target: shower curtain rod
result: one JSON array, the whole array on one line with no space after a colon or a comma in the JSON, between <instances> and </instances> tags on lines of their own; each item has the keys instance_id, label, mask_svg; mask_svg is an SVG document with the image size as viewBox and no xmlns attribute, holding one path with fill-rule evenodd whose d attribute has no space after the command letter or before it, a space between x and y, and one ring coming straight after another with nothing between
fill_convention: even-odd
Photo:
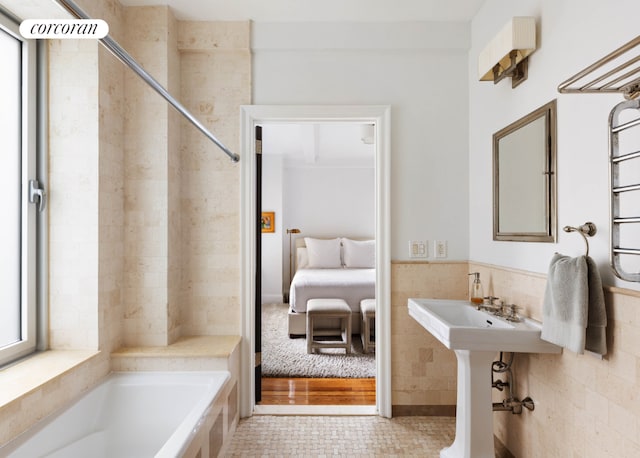
<instances>
[{"instance_id":1,"label":"shower curtain rod","mask_svg":"<svg viewBox=\"0 0 640 458\"><path fill-rule=\"evenodd\" d=\"M143 68L138 64L136 60L113 39L108 34L103 38L99 39L102 44L116 57L135 72L139 76L153 89L165 99L179 112L199 130L219 147L224 153L230 157L233 162L238 162L240 158L238 155L232 152L221 142L196 118L158 82ZM73 16L78 19L91 19L88 15L71 0L53 0Z\"/></svg>"}]
</instances>

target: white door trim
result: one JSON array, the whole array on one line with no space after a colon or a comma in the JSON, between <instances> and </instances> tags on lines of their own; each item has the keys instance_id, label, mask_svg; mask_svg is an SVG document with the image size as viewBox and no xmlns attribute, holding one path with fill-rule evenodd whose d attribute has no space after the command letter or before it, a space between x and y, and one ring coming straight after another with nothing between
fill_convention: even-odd
<instances>
[{"instance_id":1,"label":"white door trim","mask_svg":"<svg viewBox=\"0 0 640 458\"><path fill-rule=\"evenodd\" d=\"M255 192L255 149L254 134L256 125L267 122L295 122L348 121L370 122L376 125L375 190L376 226L376 372L376 406L378 415L391 418L391 357L390 258L390 106L313 106L247 105L241 107L240 145L241 165L241 219L240 223L241 263L241 290L240 294L242 338L240 360L240 417L252 416L255 406L254 385L255 381L254 364L255 359L254 344L254 318L255 308L254 304L256 268L255 263L255 231L254 216L256 211Z\"/></svg>"}]
</instances>

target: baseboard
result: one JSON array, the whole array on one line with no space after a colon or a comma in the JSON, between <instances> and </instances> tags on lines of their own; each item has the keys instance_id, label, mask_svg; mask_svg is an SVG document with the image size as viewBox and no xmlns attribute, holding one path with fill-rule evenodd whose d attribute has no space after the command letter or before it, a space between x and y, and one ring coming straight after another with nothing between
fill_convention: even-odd
<instances>
[{"instance_id":1,"label":"baseboard","mask_svg":"<svg viewBox=\"0 0 640 458\"><path fill-rule=\"evenodd\" d=\"M401 416L438 416L455 417L456 409L456 405L392 405L392 417Z\"/></svg>"}]
</instances>

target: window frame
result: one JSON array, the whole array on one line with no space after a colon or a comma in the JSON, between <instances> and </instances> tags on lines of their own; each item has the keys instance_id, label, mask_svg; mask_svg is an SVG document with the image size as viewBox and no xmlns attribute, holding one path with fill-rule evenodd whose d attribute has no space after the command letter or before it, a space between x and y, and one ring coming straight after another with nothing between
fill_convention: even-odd
<instances>
[{"instance_id":1,"label":"window frame","mask_svg":"<svg viewBox=\"0 0 640 458\"><path fill-rule=\"evenodd\" d=\"M40 258L38 252L41 227L40 215L36 205L29 202L29 180L36 178L38 171L38 161L43 152L38 152L38 127L39 121L38 104L38 79L39 75L38 66L38 46L36 40L26 40L20 35L17 21L0 10L0 26L2 30L21 42L21 164L20 180L21 184L20 200L21 238L20 288L21 296L21 340L12 344L0 348L0 365L6 364L34 352L43 339L38 330L38 310L43 308L38 305L38 288L39 278L38 273L43 271L38 262Z\"/></svg>"}]
</instances>

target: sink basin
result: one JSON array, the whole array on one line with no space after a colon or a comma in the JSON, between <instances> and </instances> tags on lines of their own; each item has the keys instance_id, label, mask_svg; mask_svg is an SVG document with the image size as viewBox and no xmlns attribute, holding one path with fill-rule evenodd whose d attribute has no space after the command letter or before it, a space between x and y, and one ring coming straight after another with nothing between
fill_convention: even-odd
<instances>
[{"instance_id":1,"label":"sink basin","mask_svg":"<svg viewBox=\"0 0 640 458\"><path fill-rule=\"evenodd\" d=\"M482 310L478 310L467 301L455 300L423 299L409 299L408 307L410 315L428 331L448 348L454 350L494 351L540 353L557 353L561 351L560 347L540 339L541 326L539 322L526 318L519 322L511 322Z\"/></svg>"},{"instance_id":2,"label":"sink basin","mask_svg":"<svg viewBox=\"0 0 640 458\"><path fill-rule=\"evenodd\" d=\"M447 347L455 352L458 364L457 371L457 390L456 435L453 444L440 452L440 458L495 458L491 385L491 364L498 352L560 353L562 348L541 339L541 324L531 319L526 319L517 323L508 321L485 311L478 310L466 301L429 299L409 299L408 304L409 314L429 332Z\"/></svg>"}]
</instances>

